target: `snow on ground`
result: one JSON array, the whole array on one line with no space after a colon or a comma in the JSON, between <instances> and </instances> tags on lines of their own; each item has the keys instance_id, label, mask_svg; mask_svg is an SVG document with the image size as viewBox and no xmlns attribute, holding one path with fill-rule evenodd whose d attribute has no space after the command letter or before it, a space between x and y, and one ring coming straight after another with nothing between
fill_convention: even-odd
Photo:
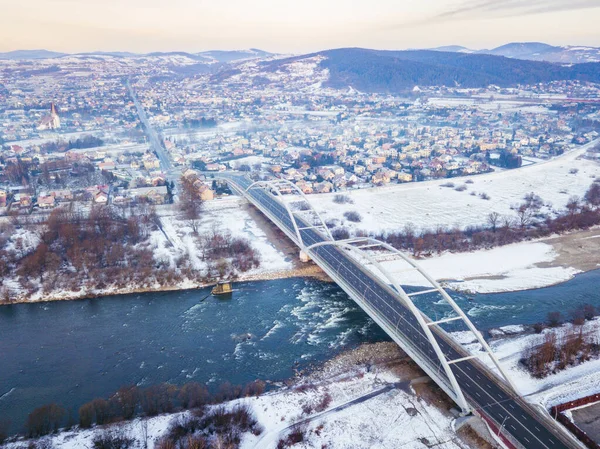
<instances>
[{"instance_id":1,"label":"snow on ground","mask_svg":"<svg viewBox=\"0 0 600 449\"><path fill-rule=\"evenodd\" d=\"M304 392L294 387L255 397L240 399L227 404L228 409L240 403L248 405L264 431L258 436L248 433L242 436L241 449L275 449L280 438L286 436L291 426L300 420L307 420L307 438L304 443L294 446L309 449L321 449L384 448L401 447L407 449L419 449L429 447L442 447L446 449L465 449L470 447L456 436L453 429L453 418L436 407L423 398L417 397L411 387L400 388L391 386L403 379L384 368L374 368L368 373L361 369L342 374L318 383ZM137 441L135 447L144 447L143 422L147 420L148 449L154 449L156 441L164 434L171 423L187 411L146 419L140 419L120 425L127 436ZM93 447L93 437L104 430L98 429L66 431L47 438L55 449L82 449ZM327 393L331 396L331 403L322 412L312 411L303 415L303 408L308 404L319 404ZM381 394L362 400L365 396L386 388ZM16 449L22 442L8 444L6 449ZM115 427L107 426L108 432Z\"/></svg>"},{"instance_id":2,"label":"snow on ground","mask_svg":"<svg viewBox=\"0 0 600 449\"><path fill-rule=\"evenodd\" d=\"M471 225L484 225L489 212L497 212L503 216L517 217L511 206L522 203L525 193L534 192L555 210L563 209L571 196L583 196L595 178L600 176L600 163L577 158L598 141L594 141L553 160L516 169L474 176L404 184L343 192L352 199L353 204L337 204L333 202L335 193L310 195L310 200L325 220L337 219L347 228L354 231L363 230L372 233L400 231L409 223L420 229L434 229L439 226L464 228ZM348 211L358 211L362 217L361 223L348 222L342 215ZM449 182L466 187L465 191L460 192L452 188L441 186ZM480 192L489 195L490 199L486 200L479 197Z\"/></svg>"},{"instance_id":3,"label":"snow on ground","mask_svg":"<svg viewBox=\"0 0 600 449\"><path fill-rule=\"evenodd\" d=\"M539 288L569 280L579 271L573 268L555 267L543 267L542 264L552 262L557 255L552 246L541 242L522 242L495 248L463 253L447 253L416 261L426 272L445 286L454 290L484 293L489 293ZM381 265L400 285L421 286L428 287L432 285L417 271L411 270L408 261L396 260L380 260ZM361 261L385 282L389 283L382 273L365 259Z\"/></svg>"},{"instance_id":4,"label":"snow on ground","mask_svg":"<svg viewBox=\"0 0 600 449\"><path fill-rule=\"evenodd\" d=\"M198 227L198 235L209 234L214 230L223 233L229 232L233 237L241 237L249 240L252 246L260 255L261 266L244 274L251 275L269 271L280 271L292 268L292 263L286 256L277 249L264 232L250 216L244 206L244 200L238 197L229 197L205 202ZM169 205L156 208L161 220L162 230L154 231L150 237L154 250L155 258L166 260L174 267L179 257L186 257L195 269L201 271L206 268L206 261L203 261L197 244L197 237L193 234L189 222L181 218L176 206Z\"/></svg>"},{"instance_id":5,"label":"snow on ground","mask_svg":"<svg viewBox=\"0 0 600 449\"><path fill-rule=\"evenodd\" d=\"M147 449L154 449L155 443L165 432L168 428L171 421L177 419L182 413L163 415L145 419L137 419L133 421L120 424L116 426L106 426L106 429L110 432L118 428L127 438L133 438L137 443L137 447L144 448L144 427L147 427ZM102 433L103 429L98 428L94 429L66 431L41 439L51 443L51 447L55 449L88 449L93 447L93 440L95 436ZM22 447L22 444L18 443L10 443L5 445L5 449L16 449Z\"/></svg>"},{"instance_id":6,"label":"snow on ground","mask_svg":"<svg viewBox=\"0 0 600 449\"><path fill-rule=\"evenodd\" d=\"M409 449L431 447L438 445L448 449L468 447L465 443L459 441L452 428L452 418L421 399L417 398L412 390L406 391L396 388L358 404L353 401L400 379L389 372L385 373L367 373L361 378L348 378L329 385L321 386L316 390L303 393L287 392L263 396L252 401L252 407L261 424L266 426L265 432L258 437L250 436L244 440L243 449L275 449L278 439L286 434L285 429L299 419L303 404L319 402L325 393L329 393L334 401L325 413L315 415L308 424L308 437L306 445L300 447L313 448L344 449L369 447L374 448L400 447ZM343 409L344 404L350 405Z\"/></svg>"},{"instance_id":7,"label":"snow on ground","mask_svg":"<svg viewBox=\"0 0 600 449\"><path fill-rule=\"evenodd\" d=\"M579 271L573 268L553 267L539 267L542 263L552 262L557 255L552 246L542 242L522 242L486 250L482 250L465 253L446 253L439 256L429 258L418 262L427 272L435 278L442 281L451 289L484 293L488 293L538 288L543 287L571 279ZM421 283L422 277L415 273L397 273L407 266L393 262L383 263L397 279L408 285L430 285Z\"/></svg>"},{"instance_id":8,"label":"snow on ground","mask_svg":"<svg viewBox=\"0 0 600 449\"><path fill-rule=\"evenodd\" d=\"M232 160L230 162L231 167L235 169L239 169L244 164L248 165L252 167L256 164L261 164L269 163L273 159L262 156L256 156L254 155L252 156L243 157L238 159Z\"/></svg>"},{"instance_id":9,"label":"snow on ground","mask_svg":"<svg viewBox=\"0 0 600 449\"><path fill-rule=\"evenodd\" d=\"M490 341L490 346L503 368L517 387L520 393L531 402L540 404L546 408L582 397L600 392L600 359L588 361L577 366L571 367L541 379L533 378L519 362L523 351L531 344L540 344L544 334L527 334ZM490 359L479 351L480 347L478 343L474 343L475 338L467 333L458 333L457 337L463 345L473 352L479 355L482 361L497 372ZM583 333L592 333L600 338L600 317L585 323L583 327ZM555 332L559 335L566 333L574 326L567 324L556 330L544 329L544 333ZM504 333L510 333L515 330L511 325ZM504 331L504 327L499 330Z\"/></svg>"}]
</instances>

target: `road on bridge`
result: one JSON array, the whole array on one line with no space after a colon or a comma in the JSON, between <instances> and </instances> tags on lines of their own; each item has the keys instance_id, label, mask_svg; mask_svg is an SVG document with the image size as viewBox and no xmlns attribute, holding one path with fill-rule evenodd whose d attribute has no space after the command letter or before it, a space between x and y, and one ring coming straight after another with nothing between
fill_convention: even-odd
<instances>
[{"instance_id":1,"label":"road on bridge","mask_svg":"<svg viewBox=\"0 0 600 449\"><path fill-rule=\"evenodd\" d=\"M503 381L477 359L469 358L452 364L451 369L467 401L474 411L496 427L497 431L508 446L535 449L579 448L583 447L544 412L538 410L519 396ZM309 250L310 257L344 289L361 306L370 316L384 326L384 330L408 353L419 354L415 360L426 372L435 373L434 379L448 393L449 381L433 347L413 314L403 302L394 289L380 280L346 251L332 246L320 246ZM296 217L302 242L297 242L294 224L285 206L272 194L263 189L248 189L253 181L241 175L223 175L233 188L255 205L301 247L303 242L305 247L327 240L320 232L304 223L301 218ZM459 360L472 355L436 325L431 328L440 347L448 360Z\"/></svg>"}]
</instances>

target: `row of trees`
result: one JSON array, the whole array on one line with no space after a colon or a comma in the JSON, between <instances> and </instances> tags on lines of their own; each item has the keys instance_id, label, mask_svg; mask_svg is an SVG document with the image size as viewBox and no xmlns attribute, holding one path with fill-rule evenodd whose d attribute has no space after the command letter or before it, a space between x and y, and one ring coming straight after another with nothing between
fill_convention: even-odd
<instances>
[{"instance_id":1,"label":"row of trees","mask_svg":"<svg viewBox=\"0 0 600 449\"><path fill-rule=\"evenodd\" d=\"M57 141L53 142L49 142L42 144L41 149L43 153L64 152L73 149L84 149L98 147L105 145L102 139L92 135L86 135L79 138L65 142Z\"/></svg>"},{"instance_id":2,"label":"row of trees","mask_svg":"<svg viewBox=\"0 0 600 449\"><path fill-rule=\"evenodd\" d=\"M216 392L210 392L206 385L195 382L188 383L180 387L175 385L165 383L143 388L135 386L122 387L107 399L97 398L81 406L78 412L79 424L80 428L89 428L95 425L103 425L116 422L131 420L138 416L154 416L164 413L172 413L183 410L200 409L209 404L218 404L235 399L260 395L265 392L266 384L259 379L242 386L235 386L227 382L223 383ZM64 408L56 404L49 404L37 408L30 413L25 424L28 437L39 437L56 431L66 423L67 412Z\"/></svg>"}]
</instances>

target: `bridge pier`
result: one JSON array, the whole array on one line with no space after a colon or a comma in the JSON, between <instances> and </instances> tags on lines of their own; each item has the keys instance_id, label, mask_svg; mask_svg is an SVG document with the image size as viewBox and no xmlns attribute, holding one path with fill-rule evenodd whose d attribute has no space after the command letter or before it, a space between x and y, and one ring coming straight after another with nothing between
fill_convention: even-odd
<instances>
[{"instance_id":1,"label":"bridge pier","mask_svg":"<svg viewBox=\"0 0 600 449\"><path fill-rule=\"evenodd\" d=\"M300 261L305 263L310 261L311 260L309 255L305 252L302 250L300 250L299 255L299 257Z\"/></svg>"}]
</instances>

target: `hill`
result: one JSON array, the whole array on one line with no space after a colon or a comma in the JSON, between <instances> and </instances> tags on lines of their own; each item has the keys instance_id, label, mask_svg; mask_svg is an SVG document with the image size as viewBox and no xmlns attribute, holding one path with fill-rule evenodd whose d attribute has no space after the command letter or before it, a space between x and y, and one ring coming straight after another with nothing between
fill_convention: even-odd
<instances>
[{"instance_id":1,"label":"hill","mask_svg":"<svg viewBox=\"0 0 600 449\"><path fill-rule=\"evenodd\" d=\"M206 58L213 59L219 62L231 62L241 60L249 59L266 58L274 55L275 54L258 49L251 49L247 50L235 50L231 51L217 50L201 52L196 55Z\"/></svg>"},{"instance_id":2,"label":"hill","mask_svg":"<svg viewBox=\"0 0 600 449\"><path fill-rule=\"evenodd\" d=\"M562 48L553 46L544 43L534 42L527 42L525 43L511 43L489 50L481 50L480 53L509 57L510 58L527 59L531 59L531 56L536 55L541 55L554 52Z\"/></svg>"},{"instance_id":3,"label":"hill","mask_svg":"<svg viewBox=\"0 0 600 449\"><path fill-rule=\"evenodd\" d=\"M522 43L510 43L491 49L475 50L457 45L452 45L434 48L430 50L450 52L466 53L489 54L499 56L504 56L509 58L560 63L571 64L590 62L600 62L600 48L585 46L554 46L538 42L526 42Z\"/></svg>"},{"instance_id":4,"label":"hill","mask_svg":"<svg viewBox=\"0 0 600 449\"><path fill-rule=\"evenodd\" d=\"M559 80L576 80L600 82L600 64L579 64L568 67L551 63L507 58L502 56L445 52L426 50L400 51L387 51L356 48L344 48L315 53L308 55L266 62L263 67L271 71L281 69L290 62L321 56L322 60L319 64L321 68L329 70L329 79L326 86L337 88L346 88L350 86L360 91L371 92L395 93L411 89L415 86L431 86L440 85L472 88L485 87L491 84L503 87Z\"/></svg>"},{"instance_id":5,"label":"hill","mask_svg":"<svg viewBox=\"0 0 600 449\"><path fill-rule=\"evenodd\" d=\"M0 53L0 59L20 60L31 59L41 59L61 57L68 55L65 53L55 52L42 49L38 50L19 50L2 53Z\"/></svg>"}]
</instances>

